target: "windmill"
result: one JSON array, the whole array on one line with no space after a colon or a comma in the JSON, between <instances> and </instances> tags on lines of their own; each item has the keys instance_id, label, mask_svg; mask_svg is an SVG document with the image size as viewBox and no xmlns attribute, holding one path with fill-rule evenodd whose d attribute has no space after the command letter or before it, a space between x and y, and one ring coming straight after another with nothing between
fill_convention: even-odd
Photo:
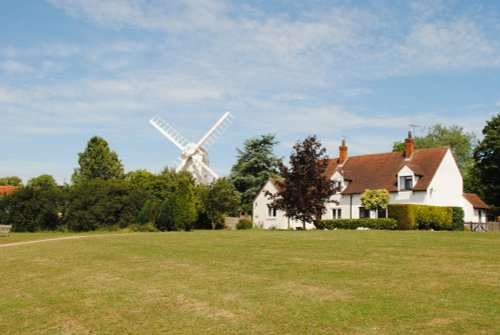
<instances>
[{"instance_id":1,"label":"windmill","mask_svg":"<svg viewBox=\"0 0 500 335\"><path fill-rule=\"evenodd\" d=\"M202 138L196 143L191 143L160 117L156 115L148 121L155 127L155 128L172 142L176 146L180 149L181 154L176 163L176 171L185 170L190 171L199 184L207 184L213 179L218 177L216 173L209 167L208 151L222 134L236 118L227 111Z\"/></svg>"}]
</instances>

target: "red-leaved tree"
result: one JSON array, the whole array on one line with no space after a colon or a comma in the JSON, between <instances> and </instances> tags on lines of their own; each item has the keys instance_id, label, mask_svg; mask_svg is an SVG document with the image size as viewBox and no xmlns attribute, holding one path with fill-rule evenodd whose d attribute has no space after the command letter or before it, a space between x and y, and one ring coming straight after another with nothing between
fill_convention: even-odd
<instances>
[{"instance_id":1,"label":"red-leaved tree","mask_svg":"<svg viewBox=\"0 0 500 335\"><path fill-rule=\"evenodd\" d=\"M271 206L280 210L284 211L287 218L302 222L304 230L306 228L306 224L320 218L325 212L325 202L328 202L331 196L336 193L334 182L326 178L325 173L328 163L328 156L325 155L326 150L314 135L307 137L303 142L298 142L294 145L292 154L290 156L290 167L286 166L280 160L279 167L280 173L283 179L275 181L278 187L278 192L275 194L267 194L273 201Z\"/></svg>"}]
</instances>

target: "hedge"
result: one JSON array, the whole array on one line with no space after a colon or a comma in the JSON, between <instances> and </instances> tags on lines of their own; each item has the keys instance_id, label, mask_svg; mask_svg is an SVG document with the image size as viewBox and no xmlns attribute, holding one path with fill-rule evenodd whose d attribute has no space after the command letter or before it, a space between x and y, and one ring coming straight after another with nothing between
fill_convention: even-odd
<instances>
[{"instance_id":1,"label":"hedge","mask_svg":"<svg viewBox=\"0 0 500 335\"><path fill-rule=\"evenodd\" d=\"M401 204L390 204L388 207L388 217L396 220L399 224L399 229L404 230L419 229L426 230L430 229L437 230L452 230L454 226L453 211L452 207L431 206L423 205ZM462 210L457 206L457 221L460 214L458 209ZM462 228L463 226L463 209L462 211Z\"/></svg>"},{"instance_id":2,"label":"hedge","mask_svg":"<svg viewBox=\"0 0 500 335\"><path fill-rule=\"evenodd\" d=\"M465 230L464 229L464 211L462 207L451 207L452 211L452 230L459 231Z\"/></svg>"},{"instance_id":3,"label":"hedge","mask_svg":"<svg viewBox=\"0 0 500 335\"><path fill-rule=\"evenodd\" d=\"M362 227L373 229L384 230L394 230L398 229L398 224L396 220L389 218L380 218L376 219L365 218L361 219L340 219L318 220L313 223L317 229L354 229Z\"/></svg>"},{"instance_id":4,"label":"hedge","mask_svg":"<svg viewBox=\"0 0 500 335\"><path fill-rule=\"evenodd\" d=\"M416 216L416 222L419 229L426 230L430 229L437 230L452 230L452 211L451 207L430 206L424 205L412 205L415 206Z\"/></svg>"},{"instance_id":5,"label":"hedge","mask_svg":"<svg viewBox=\"0 0 500 335\"><path fill-rule=\"evenodd\" d=\"M416 221L415 205L403 204L388 204L388 217L393 219L397 221L399 230L413 230L418 228Z\"/></svg>"}]
</instances>

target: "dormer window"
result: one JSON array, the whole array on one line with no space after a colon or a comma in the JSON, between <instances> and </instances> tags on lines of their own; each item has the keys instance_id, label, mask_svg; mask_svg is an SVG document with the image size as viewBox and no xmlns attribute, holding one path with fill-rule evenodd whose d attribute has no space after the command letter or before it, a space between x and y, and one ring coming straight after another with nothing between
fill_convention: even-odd
<instances>
[{"instance_id":1,"label":"dormer window","mask_svg":"<svg viewBox=\"0 0 500 335\"><path fill-rule=\"evenodd\" d=\"M400 185L400 190L412 190L413 186L413 177L411 176L400 176L400 182L399 187Z\"/></svg>"},{"instance_id":2,"label":"dormer window","mask_svg":"<svg viewBox=\"0 0 500 335\"><path fill-rule=\"evenodd\" d=\"M343 184L341 180L335 180L334 183L334 185L337 190L341 190L343 186Z\"/></svg>"}]
</instances>

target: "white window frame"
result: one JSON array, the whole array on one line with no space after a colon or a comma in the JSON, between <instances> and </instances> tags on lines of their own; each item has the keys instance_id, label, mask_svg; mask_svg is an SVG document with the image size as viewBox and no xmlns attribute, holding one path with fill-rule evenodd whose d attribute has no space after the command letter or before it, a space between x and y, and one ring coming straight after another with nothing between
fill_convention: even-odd
<instances>
[{"instance_id":1,"label":"white window frame","mask_svg":"<svg viewBox=\"0 0 500 335\"><path fill-rule=\"evenodd\" d=\"M277 209L274 207L268 205L267 217L270 218L276 218L277 216Z\"/></svg>"},{"instance_id":2,"label":"white window frame","mask_svg":"<svg viewBox=\"0 0 500 335\"><path fill-rule=\"evenodd\" d=\"M341 219L342 217L342 209L340 208L332 208L332 219Z\"/></svg>"},{"instance_id":3,"label":"white window frame","mask_svg":"<svg viewBox=\"0 0 500 335\"><path fill-rule=\"evenodd\" d=\"M414 176L410 175L402 175L400 176L399 177L399 190L402 191L410 191L413 189L414 185ZM406 184L408 180L411 180L411 188L407 188L406 186L407 186Z\"/></svg>"}]
</instances>

